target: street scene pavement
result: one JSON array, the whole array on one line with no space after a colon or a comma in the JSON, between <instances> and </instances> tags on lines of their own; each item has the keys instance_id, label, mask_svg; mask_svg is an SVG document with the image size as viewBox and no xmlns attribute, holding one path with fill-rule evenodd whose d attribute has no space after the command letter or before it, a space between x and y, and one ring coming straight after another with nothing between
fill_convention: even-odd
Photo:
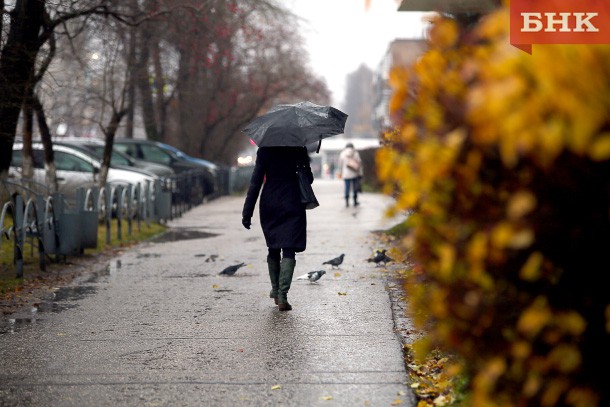
<instances>
[{"instance_id":1,"label":"street scene pavement","mask_svg":"<svg viewBox=\"0 0 610 407\"><path fill-rule=\"evenodd\" d=\"M292 286L287 296L294 310L280 313L269 295L270 287L266 261L266 248L256 209L251 230L244 229L240 222L244 196L226 196L198 206L168 224L170 230L162 237L127 250L111 260L106 267L65 287L57 287L49 300L5 317L0 321L0 406L391 406L415 406L404 365L401 341L395 330L386 272L367 260L378 246L372 231L388 228L397 222L383 217L391 198L373 192L360 195L360 206L345 208L342 180L316 180L313 185L321 206L308 212L308 248L298 255ZM327 271L316 283L295 278L315 269ZM335 268L322 263L345 253L344 262ZM232 276L218 275L226 267L244 262Z\"/></svg>"}]
</instances>

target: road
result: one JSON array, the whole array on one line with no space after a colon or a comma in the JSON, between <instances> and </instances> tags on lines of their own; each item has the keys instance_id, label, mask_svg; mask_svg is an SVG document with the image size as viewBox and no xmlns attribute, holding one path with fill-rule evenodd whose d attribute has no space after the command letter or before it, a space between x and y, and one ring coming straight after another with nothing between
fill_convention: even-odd
<instances>
[{"instance_id":1,"label":"road","mask_svg":"<svg viewBox=\"0 0 610 407\"><path fill-rule=\"evenodd\" d=\"M386 277L379 267L366 261L377 244L371 231L389 227L394 223L382 216L390 198L378 194L363 193L360 207L345 208L340 180L318 180L313 184L321 206L308 212L308 249L297 256L296 277L311 270L326 269L326 274L316 283L294 280L288 296L294 310L280 313L270 298L265 243L256 215L251 231L241 227L242 196L225 196L197 207L169 223L169 232L161 239L136 246L111 259L107 266L65 287L58 287L47 301L5 317L0 322L0 406L393 406L416 406L404 365L400 340L395 331ZM218 276L223 267L242 262L248 264L232 276ZM335 269L321 263L344 252L345 262Z\"/></svg>"}]
</instances>

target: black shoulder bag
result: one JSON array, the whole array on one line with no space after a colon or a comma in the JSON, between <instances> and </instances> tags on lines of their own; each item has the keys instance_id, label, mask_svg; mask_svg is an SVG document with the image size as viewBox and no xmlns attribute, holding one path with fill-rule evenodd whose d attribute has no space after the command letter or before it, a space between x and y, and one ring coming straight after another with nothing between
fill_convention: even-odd
<instances>
[{"instance_id":1,"label":"black shoulder bag","mask_svg":"<svg viewBox=\"0 0 610 407\"><path fill-rule=\"evenodd\" d=\"M305 166L297 166L296 171L297 178L299 185L300 195L301 201L305 206L306 209L313 209L319 206L319 203L315 195L311 185L307 176L306 170Z\"/></svg>"}]
</instances>

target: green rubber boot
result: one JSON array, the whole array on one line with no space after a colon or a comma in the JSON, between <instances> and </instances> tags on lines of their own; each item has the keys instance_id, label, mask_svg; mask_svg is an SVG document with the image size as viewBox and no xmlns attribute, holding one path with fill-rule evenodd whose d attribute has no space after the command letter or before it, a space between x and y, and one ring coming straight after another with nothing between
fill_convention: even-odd
<instances>
[{"instance_id":1,"label":"green rubber boot","mask_svg":"<svg viewBox=\"0 0 610 407\"><path fill-rule=\"evenodd\" d=\"M278 309L281 311L287 311L292 309L291 305L288 302L287 298L287 294L290 288L296 263L295 259L284 258L281 262L279 281L278 302Z\"/></svg>"},{"instance_id":2,"label":"green rubber boot","mask_svg":"<svg viewBox=\"0 0 610 407\"><path fill-rule=\"evenodd\" d=\"M269 273L271 284L272 289L271 289L269 297L274 299L276 306L278 303L279 277L280 277L280 261L271 259L267 259Z\"/></svg>"}]
</instances>

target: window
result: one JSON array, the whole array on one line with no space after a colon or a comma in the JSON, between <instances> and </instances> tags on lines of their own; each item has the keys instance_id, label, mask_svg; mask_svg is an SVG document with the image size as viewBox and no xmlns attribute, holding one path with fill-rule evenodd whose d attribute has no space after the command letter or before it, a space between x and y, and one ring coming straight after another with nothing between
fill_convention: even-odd
<instances>
[{"instance_id":1,"label":"window","mask_svg":"<svg viewBox=\"0 0 610 407\"><path fill-rule=\"evenodd\" d=\"M22 150L13 150L12 155L11 164L9 164L13 167L17 167L21 168L22 166L23 158L22 154Z\"/></svg>"},{"instance_id":2,"label":"window","mask_svg":"<svg viewBox=\"0 0 610 407\"><path fill-rule=\"evenodd\" d=\"M170 165L171 163L171 156L166 152L155 146L143 145L142 144L141 149L143 155L143 159L149 161Z\"/></svg>"},{"instance_id":3,"label":"window","mask_svg":"<svg viewBox=\"0 0 610 407\"><path fill-rule=\"evenodd\" d=\"M44 161L45 163L44 156L44 151L40 149L33 149L33 154L34 168L39 169L44 169Z\"/></svg>"},{"instance_id":4,"label":"window","mask_svg":"<svg viewBox=\"0 0 610 407\"><path fill-rule=\"evenodd\" d=\"M113 151L111 157L111 164L115 165L132 166L132 165L124 156L117 152Z\"/></svg>"},{"instance_id":5,"label":"window","mask_svg":"<svg viewBox=\"0 0 610 407\"><path fill-rule=\"evenodd\" d=\"M132 166L131 162L124 155L119 152L121 150L113 146L113 150L111 154L111 165ZM100 160L102 159L105 147L103 146L90 146L91 149L96 155Z\"/></svg>"},{"instance_id":6,"label":"window","mask_svg":"<svg viewBox=\"0 0 610 407\"><path fill-rule=\"evenodd\" d=\"M55 164L57 170L72 171L84 172L88 172L92 173L94 169L93 165L86 161L80 158L70 154L63 152L59 151L55 153Z\"/></svg>"},{"instance_id":7,"label":"window","mask_svg":"<svg viewBox=\"0 0 610 407\"><path fill-rule=\"evenodd\" d=\"M130 147L129 145L115 143L113 147L114 148L117 150L133 157L135 157L134 153Z\"/></svg>"},{"instance_id":8,"label":"window","mask_svg":"<svg viewBox=\"0 0 610 407\"><path fill-rule=\"evenodd\" d=\"M34 168L39 169L44 169L44 152L41 150L33 150L33 162ZM13 150L11 162L11 167L22 168L23 164L23 150Z\"/></svg>"}]
</instances>

